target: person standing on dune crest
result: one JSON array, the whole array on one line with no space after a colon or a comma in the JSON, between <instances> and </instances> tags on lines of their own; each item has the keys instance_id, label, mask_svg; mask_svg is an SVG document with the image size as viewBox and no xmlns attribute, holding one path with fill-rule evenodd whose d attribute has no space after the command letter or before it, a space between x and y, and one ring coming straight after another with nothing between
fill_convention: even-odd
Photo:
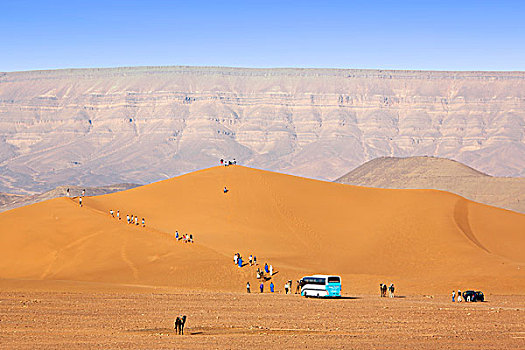
<instances>
[{"instance_id":1,"label":"person standing on dune crest","mask_svg":"<svg viewBox=\"0 0 525 350\"><path fill-rule=\"evenodd\" d=\"M82 207L82 197L79 197L79 206Z\"/></svg>"}]
</instances>

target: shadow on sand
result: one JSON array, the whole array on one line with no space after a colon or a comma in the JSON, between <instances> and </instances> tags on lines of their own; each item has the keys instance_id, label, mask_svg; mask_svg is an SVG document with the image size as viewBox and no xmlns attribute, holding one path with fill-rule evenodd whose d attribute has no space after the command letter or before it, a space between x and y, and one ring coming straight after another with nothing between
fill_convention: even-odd
<instances>
[{"instance_id":1,"label":"shadow on sand","mask_svg":"<svg viewBox=\"0 0 525 350\"><path fill-rule=\"evenodd\" d=\"M344 296L342 296L335 299L342 299L351 300L362 299L362 297L345 296Z\"/></svg>"}]
</instances>

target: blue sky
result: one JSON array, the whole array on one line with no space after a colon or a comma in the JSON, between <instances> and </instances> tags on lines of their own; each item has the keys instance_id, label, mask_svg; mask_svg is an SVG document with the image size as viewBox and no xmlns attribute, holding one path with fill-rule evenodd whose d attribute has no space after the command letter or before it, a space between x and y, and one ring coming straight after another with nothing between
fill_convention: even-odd
<instances>
[{"instance_id":1,"label":"blue sky","mask_svg":"<svg viewBox=\"0 0 525 350\"><path fill-rule=\"evenodd\" d=\"M0 0L0 71L9 71L62 68L168 65L193 65L259 67L314 67L443 70L525 70L525 1L285 1L132 1L46 1Z\"/></svg>"}]
</instances>

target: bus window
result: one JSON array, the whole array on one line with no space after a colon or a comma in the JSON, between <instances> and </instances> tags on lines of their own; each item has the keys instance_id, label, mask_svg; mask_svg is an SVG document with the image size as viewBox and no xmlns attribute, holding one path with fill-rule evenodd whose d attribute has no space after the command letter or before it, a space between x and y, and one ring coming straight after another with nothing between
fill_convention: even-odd
<instances>
[{"instance_id":1,"label":"bus window","mask_svg":"<svg viewBox=\"0 0 525 350\"><path fill-rule=\"evenodd\" d=\"M302 284L310 284L321 285L325 285L326 281L324 278L308 277L306 277L302 279Z\"/></svg>"},{"instance_id":2,"label":"bus window","mask_svg":"<svg viewBox=\"0 0 525 350\"><path fill-rule=\"evenodd\" d=\"M328 283L340 283L340 278L336 276L331 276L333 277L328 277Z\"/></svg>"}]
</instances>

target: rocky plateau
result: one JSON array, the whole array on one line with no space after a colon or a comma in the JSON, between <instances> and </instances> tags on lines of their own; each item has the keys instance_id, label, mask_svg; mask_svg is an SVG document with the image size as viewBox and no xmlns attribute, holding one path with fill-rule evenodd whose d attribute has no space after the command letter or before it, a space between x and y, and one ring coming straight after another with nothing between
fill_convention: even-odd
<instances>
[{"instance_id":1,"label":"rocky plateau","mask_svg":"<svg viewBox=\"0 0 525 350\"><path fill-rule=\"evenodd\" d=\"M107 69L78 69L0 73L0 193L35 194L63 185L99 186L114 183L148 183L217 164L220 158L235 159L243 165L331 181L369 160L379 157L435 156L453 159L491 175L508 177L525 176L525 72L452 72L319 69L259 69L204 67L135 67Z\"/></svg>"}]
</instances>

